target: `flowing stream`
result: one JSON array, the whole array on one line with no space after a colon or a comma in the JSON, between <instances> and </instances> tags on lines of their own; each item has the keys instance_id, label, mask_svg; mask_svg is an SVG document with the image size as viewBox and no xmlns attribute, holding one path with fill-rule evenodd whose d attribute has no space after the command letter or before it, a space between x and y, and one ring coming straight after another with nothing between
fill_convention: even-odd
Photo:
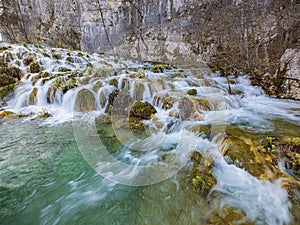
<instances>
[{"instance_id":1,"label":"flowing stream","mask_svg":"<svg viewBox=\"0 0 300 225\"><path fill-rule=\"evenodd\" d=\"M231 224L213 219L222 217L222 207L227 206L232 209L229 219L232 224L296 224L300 222L299 194L299 186L294 189L295 195L291 196L282 186L282 182L289 179L299 180L282 169L282 175L269 179L262 179L241 166L231 162L222 152L223 144L227 133L233 131L247 143L255 143L267 136L281 137L300 136L300 102L270 98L258 87L252 87L247 76L231 77L233 94L229 95L227 91L228 85L226 79L210 72L205 68L193 68L161 67L147 63L131 61L95 53L83 53L69 50L44 48L30 45L14 45L0 44L8 49L0 53L6 56L8 65L20 68L24 74L21 84L15 89L14 94L3 109L24 116L18 119L0 119L0 224ZM193 186L190 180L192 164L190 154L195 150L213 161L212 174L216 182L208 194L200 194ZM156 113L149 118L136 122L139 126L147 127L145 131L138 132L128 125L128 107L137 101L150 103L155 109ZM238 219L234 218L234 210L238 211L243 217ZM39 64L39 71L33 70L34 61ZM25 63L30 57L34 58L29 64ZM118 90L120 92L112 99L113 93ZM260 166L268 172L268 165Z\"/></svg>"}]
</instances>

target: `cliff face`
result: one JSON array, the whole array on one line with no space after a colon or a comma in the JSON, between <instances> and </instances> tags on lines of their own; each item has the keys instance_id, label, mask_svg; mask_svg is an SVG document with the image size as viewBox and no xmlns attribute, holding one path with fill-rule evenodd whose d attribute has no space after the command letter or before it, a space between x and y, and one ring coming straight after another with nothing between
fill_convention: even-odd
<instances>
[{"instance_id":1,"label":"cliff face","mask_svg":"<svg viewBox=\"0 0 300 225\"><path fill-rule=\"evenodd\" d=\"M1 33L6 40L15 41L26 41L54 46L68 47L96 52L107 52L141 60L169 62L177 64L189 64L196 65L203 60L215 68L220 70L237 73L242 72L251 73L254 77L258 78L267 73L276 74L281 65L280 59L288 48L299 49L299 15L300 9L299 4L294 0L283 1L277 0L201 0L85 0L21 0L2 0L3 11L0 19ZM298 74L296 79L300 79Z\"/></svg>"}]
</instances>

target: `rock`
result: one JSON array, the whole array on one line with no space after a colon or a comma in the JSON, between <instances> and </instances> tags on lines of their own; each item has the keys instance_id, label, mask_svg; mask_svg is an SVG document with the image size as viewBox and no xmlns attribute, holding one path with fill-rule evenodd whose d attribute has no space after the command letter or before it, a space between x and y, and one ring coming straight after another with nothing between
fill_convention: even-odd
<instances>
[{"instance_id":1,"label":"rock","mask_svg":"<svg viewBox=\"0 0 300 225\"><path fill-rule=\"evenodd\" d=\"M15 83L15 79L13 77L9 76L6 74L0 74L0 86L4 86Z\"/></svg>"},{"instance_id":2,"label":"rock","mask_svg":"<svg viewBox=\"0 0 300 225\"><path fill-rule=\"evenodd\" d=\"M76 106L77 110L84 112L88 112L96 109L96 104L94 94L89 90L84 88L77 92L76 99Z\"/></svg>"},{"instance_id":3,"label":"rock","mask_svg":"<svg viewBox=\"0 0 300 225\"><path fill-rule=\"evenodd\" d=\"M30 68L29 69L31 73L39 73L41 68L40 67L40 66L38 62L33 62L30 64Z\"/></svg>"},{"instance_id":4,"label":"rock","mask_svg":"<svg viewBox=\"0 0 300 225\"><path fill-rule=\"evenodd\" d=\"M33 105L35 102L38 89L35 87L34 89L33 87L33 91L32 89L30 96L29 94L28 103L31 105Z\"/></svg>"},{"instance_id":5,"label":"rock","mask_svg":"<svg viewBox=\"0 0 300 225\"><path fill-rule=\"evenodd\" d=\"M102 86L103 86L101 80L100 82L99 80L95 82L93 86L93 90L96 94Z\"/></svg>"},{"instance_id":6,"label":"rock","mask_svg":"<svg viewBox=\"0 0 300 225\"><path fill-rule=\"evenodd\" d=\"M195 89L191 89L187 91L187 94L190 95L197 95L197 90Z\"/></svg>"},{"instance_id":7,"label":"rock","mask_svg":"<svg viewBox=\"0 0 300 225\"><path fill-rule=\"evenodd\" d=\"M109 85L116 86L114 87L118 88L118 80L114 78L115 79L111 79L109 82Z\"/></svg>"},{"instance_id":8,"label":"rock","mask_svg":"<svg viewBox=\"0 0 300 225\"><path fill-rule=\"evenodd\" d=\"M0 74L5 74L10 77L15 78L17 78L19 81L24 75L24 74L21 69L17 68L19 67L9 66L11 67L0 67Z\"/></svg>"},{"instance_id":9,"label":"rock","mask_svg":"<svg viewBox=\"0 0 300 225\"><path fill-rule=\"evenodd\" d=\"M129 116L141 119L151 119L151 116L157 112L155 108L149 103L147 102L135 102L131 108L130 111Z\"/></svg>"},{"instance_id":10,"label":"rock","mask_svg":"<svg viewBox=\"0 0 300 225\"><path fill-rule=\"evenodd\" d=\"M191 173L191 180L190 180L194 189L198 191L202 194L208 194L210 190L216 183L216 181L213 176L211 168L212 168L213 164L213 163L212 159L203 157L200 152L194 150L191 154L191 160L193 163L193 165Z\"/></svg>"},{"instance_id":11,"label":"rock","mask_svg":"<svg viewBox=\"0 0 300 225\"><path fill-rule=\"evenodd\" d=\"M31 64L32 63L33 63L35 56L35 54L30 54L28 57L24 58L23 62L25 66L27 66Z\"/></svg>"},{"instance_id":12,"label":"rock","mask_svg":"<svg viewBox=\"0 0 300 225\"><path fill-rule=\"evenodd\" d=\"M17 114L10 111L0 111L0 117L2 117L8 119L18 119L22 117L23 117L23 115Z\"/></svg>"},{"instance_id":13,"label":"rock","mask_svg":"<svg viewBox=\"0 0 300 225\"><path fill-rule=\"evenodd\" d=\"M192 101L189 99L185 97L183 97L178 101L179 117L183 120L189 119L195 111L195 109Z\"/></svg>"},{"instance_id":14,"label":"rock","mask_svg":"<svg viewBox=\"0 0 300 225\"><path fill-rule=\"evenodd\" d=\"M108 100L108 104L105 111L106 113L111 114L113 107L114 103L114 99L119 95L120 91L118 90L114 90L113 92L109 94Z\"/></svg>"},{"instance_id":15,"label":"rock","mask_svg":"<svg viewBox=\"0 0 300 225\"><path fill-rule=\"evenodd\" d=\"M281 64L281 66L278 72L284 72L281 77L277 72L277 80L281 83L277 85L280 86L279 91L281 93L281 97L286 98L300 100L300 50L298 49L286 49L285 53L283 55L280 60Z\"/></svg>"},{"instance_id":16,"label":"rock","mask_svg":"<svg viewBox=\"0 0 300 225\"><path fill-rule=\"evenodd\" d=\"M59 67L58 70L60 72L66 73L67 72L71 72L72 70L68 68L63 67Z\"/></svg>"}]
</instances>

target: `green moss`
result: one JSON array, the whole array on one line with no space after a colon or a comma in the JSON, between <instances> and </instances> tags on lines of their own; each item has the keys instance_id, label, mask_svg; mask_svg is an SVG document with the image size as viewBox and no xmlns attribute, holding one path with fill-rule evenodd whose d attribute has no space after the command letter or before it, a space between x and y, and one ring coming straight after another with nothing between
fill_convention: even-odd
<instances>
[{"instance_id":1,"label":"green moss","mask_svg":"<svg viewBox=\"0 0 300 225\"><path fill-rule=\"evenodd\" d=\"M156 110L150 103L146 102L135 102L131 108L130 113L130 117L133 117L143 119L150 119L152 114L155 114L157 112Z\"/></svg>"},{"instance_id":2,"label":"green moss","mask_svg":"<svg viewBox=\"0 0 300 225\"><path fill-rule=\"evenodd\" d=\"M33 73L39 73L41 69L39 63L37 62L32 62L30 65L30 72Z\"/></svg>"},{"instance_id":3,"label":"green moss","mask_svg":"<svg viewBox=\"0 0 300 225\"><path fill-rule=\"evenodd\" d=\"M216 183L216 181L213 176L212 170L211 169L213 165L213 162L209 159L204 159L201 154L201 153L197 151L193 151L191 154L191 159L193 163L193 167L191 172L191 176L190 180L193 187L196 190L203 194L207 194L210 190Z\"/></svg>"},{"instance_id":4,"label":"green moss","mask_svg":"<svg viewBox=\"0 0 300 225\"><path fill-rule=\"evenodd\" d=\"M191 89L187 91L187 94L190 95L196 95L197 94L197 90L195 89Z\"/></svg>"},{"instance_id":5,"label":"green moss","mask_svg":"<svg viewBox=\"0 0 300 225\"><path fill-rule=\"evenodd\" d=\"M63 56L55 51L56 50L51 50L51 52L52 56L56 59L61 59L62 57Z\"/></svg>"},{"instance_id":6,"label":"green moss","mask_svg":"<svg viewBox=\"0 0 300 225\"><path fill-rule=\"evenodd\" d=\"M16 85L15 82L14 84L10 84L2 87L0 87L0 98L4 98L5 97L14 90L14 89Z\"/></svg>"},{"instance_id":7,"label":"green moss","mask_svg":"<svg viewBox=\"0 0 300 225\"><path fill-rule=\"evenodd\" d=\"M115 79L111 79L109 82L109 85L116 86L114 87L118 88L118 80L114 78Z\"/></svg>"},{"instance_id":8,"label":"green moss","mask_svg":"<svg viewBox=\"0 0 300 225\"><path fill-rule=\"evenodd\" d=\"M68 72L73 71L71 69L63 67L59 67L58 71L61 72L65 72L63 73Z\"/></svg>"},{"instance_id":9,"label":"green moss","mask_svg":"<svg viewBox=\"0 0 300 225\"><path fill-rule=\"evenodd\" d=\"M30 105L33 105L35 102L36 97L38 89L37 88L33 88L33 90L32 90L28 100Z\"/></svg>"},{"instance_id":10,"label":"green moss","mask_svg":"<svg viewBox=\"0 0 300 225\"><path fill-rule=\"evenodd\" d=\"M31 54L23 60L24 65L27 66L31 64L32 63L33 63L35 56L35 54Z\"/></svg>"},{"instance_id":11,"label":"green moss","mask_svg":"<svg viewBox=\"0 0 300 225\"><path fill-rule=\"evenodd\" d=\"M66 61L71 62L69 63L74 63L75 62L73 58L74 57L68 56L66 59Z\"/></svg>"},{"instance_id":12,"label":"green moss","mask_svg":"<svg viewBox=\"0 0 300 225\"><path fill-rule=\"evenodd\" d=\"M9 76L6 74L0 74L0 86L3 86L8 85L14 83L15 83L15 79L14 78Z\"/></svg>"},{"instance_id":13,"label":"green moss","mask_svg":"<svg viewBox=\"0 0 300 225\"><path fill-rule=\"evenodd\" d=\"M138 118L134 118L130 117L128 120L128 124L130 129L136 131L144 131L146 128L145 124L141 122Z\"/></svg>"},{"instance_id":14,"label":"green moss","mask_svg":"<svg viewBox=\"0 0 300 225\"><path fill-rule=\"evenodd\" d=\"M163 73L165 68L165 65L160 64L156 64L158 65L154 65L151 70L151 71L155 73Z\"/></svg>"}]
</instances>

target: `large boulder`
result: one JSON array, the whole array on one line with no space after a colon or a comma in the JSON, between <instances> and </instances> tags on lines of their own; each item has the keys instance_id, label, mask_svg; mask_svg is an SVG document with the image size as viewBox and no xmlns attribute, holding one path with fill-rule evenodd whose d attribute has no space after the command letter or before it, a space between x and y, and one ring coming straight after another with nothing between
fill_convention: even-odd
<instances>
[{"instance_id":1,"label":"large boulder","mask_svg":"<svg viewBox=\"0 0 300 225\"><path fill-rule=\"evenodd\" d=\"M91 91L85 88L78 91L78 92L76 96L76 106L77 110L84 112L88 112L96 109L96 103L94 95Z\"/></svg>"}]
</instances>

